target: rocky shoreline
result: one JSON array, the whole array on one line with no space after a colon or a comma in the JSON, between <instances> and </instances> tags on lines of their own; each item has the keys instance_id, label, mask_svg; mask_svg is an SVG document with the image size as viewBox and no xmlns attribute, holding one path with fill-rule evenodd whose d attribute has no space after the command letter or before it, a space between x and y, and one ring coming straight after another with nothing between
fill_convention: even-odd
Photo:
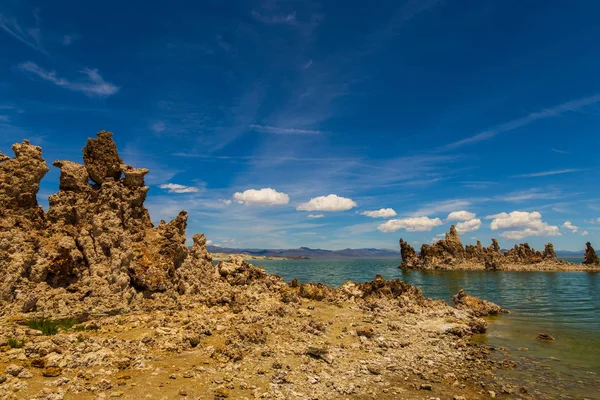
<instances>
[{"instance_id":1,"label":"rocky shoreline","mask_svg":"<svg viewBox=\"0 0 600 400\"><path fill-rule=\"evenodd\" d=\"M101 132L84 147L84 165L65 160L52 163L61 170L59 192L51 196L47 213L37 204L38 184L48 170L40 148L26 142L13 145L14 159L0 154L0 264L3 278L0 282L0 399L35 399L39 400L129 398L253 399L258 398L299 399L333 398L382 399L439 399L530 398L525 387L497 378L493 371L514 367L507 356L491 357L495 349L470 342L473 335L484 333L489 323L480 317L503 311L500 307L475 299L462 292L455 297L457 307L425 298L419 289L399 280L387 281L381 278L362 284L347 282L337 290L320 284L288 283L234 256L215 265L202 234L195 234L193 247L186 247L186 212L182 212L172 221L154 226L143 203L149 189L143 182L148 170L124 165L109 132Z\"/></svg>"},{"instance_id":2,"label":"rocky shoreline","mask_svg":"<svg viewBox=\"0 0 600 400\"><path fill-rule=\"evenodd\" d=\"M551 243L546 244L544 251L537 251L525 243L516 245L511 249L502 252L498 241L493 238L490 247L483 247L479 240L476 245L463 245L453 224L445 238L432 245L423 244L418 255L413 247L402 239L400 239L400 245L402 262L398 268L417 269L465 270L510 271L595 271L600 272L600 264L597 254L588 241L586 245L584 260L582 264L576 264L558 259Z\"/></svg>"}]
</instances>

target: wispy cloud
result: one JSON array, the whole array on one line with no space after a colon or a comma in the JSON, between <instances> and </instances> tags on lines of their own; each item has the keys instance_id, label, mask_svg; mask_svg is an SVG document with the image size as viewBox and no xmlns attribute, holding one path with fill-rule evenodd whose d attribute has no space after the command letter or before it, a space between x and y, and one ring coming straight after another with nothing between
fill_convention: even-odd
<instances>
[{"instance_id":1,"label":"wispy cloud","mask_svg":"<svg viewBox=\"0 0 600 400\"><path fill-rule=\"evenodd\" d=\"M77 34L67 34L63 36L62 44L65 46L68 46L72 45L74 41L79 40L81 39L81 35Z\"/></svg>"},{"instance_id":2,"label":"wispy cloud","mask_svg":"<svg viewBox=\"0 0 600 400\"><path fill-rule=\"evenodd\" d=\"M292 128L285 128L281 127L267 126L253 124L249 126L253 130L266 133L282 134L295 135L308 135L323 134L324 132L317 130L300 129Z\"/></svg>"},{"instance_id":3,"label":"wispy cloud","mask_svg":"<svg viewBox=\"0 0 600 400\"><path fill-rule=\"evenodd\" d=\"M162 121L155 121L150 124L150 129L156 134L158 134L162 132L166 129L166 126L164 122Z\"/></svg>"},{"instance_id":4,"label":"wispy cloud","mask_svg":"<svg viewBox=\"0 0 600 400\"><path fill-rule=\"evenodd\" d=\"M55 71L48 71L30 61L19 64L19 68L24 71L56 85L67 89L73 91L82 93L90 97L107 97L116 94L121 88L109 82L106 82L99 73L97 69L84 68L79 72L84 75L86 79L82 81L73 81L58 77Z\"/></svg>"},{"instance_id":5,"label":"wispy cloud","mask_svg":"<svg viewBox=\"0 0 600 400\"><path fill-rule=\"evenodd\" d=\"M448 144L441 149L445 150L450 150L467 145L490 139L501 133L508 132L527 125L538 120L559 116L570 111L576 111L584 107L600 102L600 94L596 94L591 96L566 102L553 107L544 109L540 111L534 112L528 115L508 122L500 125L494 128L483 131L473 136Z\"/></svg>"},{"instance_id":6,"label":"wispy cloud","mask_svg":"<svg viewBox=\"0 0 600 400\"><path fill-rule=\"evenodd\" d=\"M296 23L296 12L294 11L288 14L282 15L266 15L256 10L252 10L252 15L255 19L266 24L288 24L292 25Z\"/></svg>"},{"instance_id":7,"label":"wispy cloud","mask_svg":"<svg viewBox=\"0 0 600 400\"><path fill-rule=\"evenodd\" d=\"M554 148L552 148L552 151L556 153L563 154L571 154L571 152L567 151Z\"/></svg>"},{"instance_id":8,"label":"wispy cloud","mask_svg":"<svg viewBox=\"0 0 600 400\"><path fill-rule=\"evenodd\" d=\"M556 170L544 171L535 173L516 175L512 177L520 178L539 177L540 177L556 175L563 174L578 172L583 171L582 169L564 169L560 170Z\"/></svg>"},{"instance_id":9,"label":"wispy cloud","mask_svg":"<svg viewBox=\"0 0 600 400\"><path fill-rule=\"evenodd\" d=\"M41 31L39 25L40 25L39 10L34 10L34 16L36 20L36 26L32 28L23 29L15 18L10 18L0 14L0 28L18 40L35 50L44 54L48 54L43 47L41 41Z\"/></svg>"},{"instance_id":10,"label":"wispy cloud","mask_svg":"<svg viewBox=\"0 0 600 400\"><path fill-rule=\"evenodd\" d=\"M532 200L539 200L556 199L560 197L561 193L559 190L553 189L545 191L537 188L530 189L512 192L504 195L495 196L493 199L498 201L515 202L520 202Z\"/></svg>"},{"instance_id":11,"label":"wispy cloud","mask_svg":"<svg viewBox=\"0 0 600 400\"><path fill-rule=\"evenodd\" d=\"M408 214L414 216L419 216L436 214L442 212L452 212L458 209L466 208L472 205L473 201L472 199L454 199L450 200L446 200L438 201L427 203L414 212Z\"/></svg>"},{"instance_id":12,"label":"wispy cloud","mask_svg":"<svg viewBox=\"0 0 600 400\"><path fill-rule=\"evenodd\" d=\"M230 53L234 52L235 50L234 46L221 35L217 35L216 37L217 43L225 52Z\"/></svg>"},{"instance_id":13,"label":"wispy cloud","mask_svg":"<svg viewBox=\"0 0 600 400\"><path fill-rule=\"evenodd\" d=\"M487 188L492 185L496 184L496 182L486 181L463 181L459 183L463 186L463 187L475 189L483 189Z\"/></svg>"}]
</instances>

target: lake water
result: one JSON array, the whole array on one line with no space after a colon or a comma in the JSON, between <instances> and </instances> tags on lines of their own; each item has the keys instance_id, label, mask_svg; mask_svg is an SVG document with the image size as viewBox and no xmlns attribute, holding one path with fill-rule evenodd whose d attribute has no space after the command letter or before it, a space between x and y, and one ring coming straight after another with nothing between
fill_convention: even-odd
<instances>
[{"instance_id":1,"label":"lake water","mask_svg":"<svg viewBox=\"0 0 600 400\"><path fill-rule=\"evenodd\" d=\"M336 287L349 280L360 282L373 280L378 273L388 280L398 278L420 287L426 297L443 300L451 304L451 297L462 288L472 295L494 302L512 312L493 319L488 333L476 339L494 346L506 348L519 366L514 372L502 372L523 383L529 388L533 388L536 398L579 398L600 399L600 273L576 272L405 271L398 269L399 260L260 260L253 263L263 266L269 273L277 274L288 281L296 276L301 283L319 282ZM555 336L556 341L544 342L535 339L535 335L542 332Z\"/></svg>"}]
</instances>

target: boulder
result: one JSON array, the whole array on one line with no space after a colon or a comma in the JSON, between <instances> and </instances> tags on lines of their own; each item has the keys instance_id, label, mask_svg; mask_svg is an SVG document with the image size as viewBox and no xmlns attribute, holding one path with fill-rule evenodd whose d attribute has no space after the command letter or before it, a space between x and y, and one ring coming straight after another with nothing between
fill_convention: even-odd
<instances>
[{"instance_id":1,"label":"boulder","mask_svg":"<svg viewBox=\"0 0 600 400\"><path fill-rule=\"evenodd\" d=\"M491 302L468 295L462 288L452 299L457 308L467 310L477 317L502 314L503 313L507 313L509 312L498 305Z\"/></svg>"}]
</instances>

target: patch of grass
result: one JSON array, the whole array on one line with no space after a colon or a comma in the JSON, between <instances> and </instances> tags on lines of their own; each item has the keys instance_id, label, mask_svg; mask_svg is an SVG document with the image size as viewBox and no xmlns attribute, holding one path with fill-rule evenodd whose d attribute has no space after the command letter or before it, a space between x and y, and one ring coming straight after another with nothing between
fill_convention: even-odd
<instances>
[{"instance_id":1,"label":"patch of grass","mask_svg":"<svg viewBox=\"0 0 600 400\"><path fill-rule=\"evenodd\" d=\"M24 347L25 343L24 339L19 340L15 338L8 338L7 340L7 344L8 344L10 348L20 348Z\"/></svg>"},{"instance_id":2,"label":"patch of grass","mask_svg":"<svg viewBox=\"0 0 600 400\"><path fill-rule=\"evenodd\" d=\"M25 325L32 329L41 331L44 335L48 336L57 334L60 330L67 331L79 322L75 319L66 319L54 320L43 318L36 318L34 319L26 320Z\"/></svg>"}]
</instances>

